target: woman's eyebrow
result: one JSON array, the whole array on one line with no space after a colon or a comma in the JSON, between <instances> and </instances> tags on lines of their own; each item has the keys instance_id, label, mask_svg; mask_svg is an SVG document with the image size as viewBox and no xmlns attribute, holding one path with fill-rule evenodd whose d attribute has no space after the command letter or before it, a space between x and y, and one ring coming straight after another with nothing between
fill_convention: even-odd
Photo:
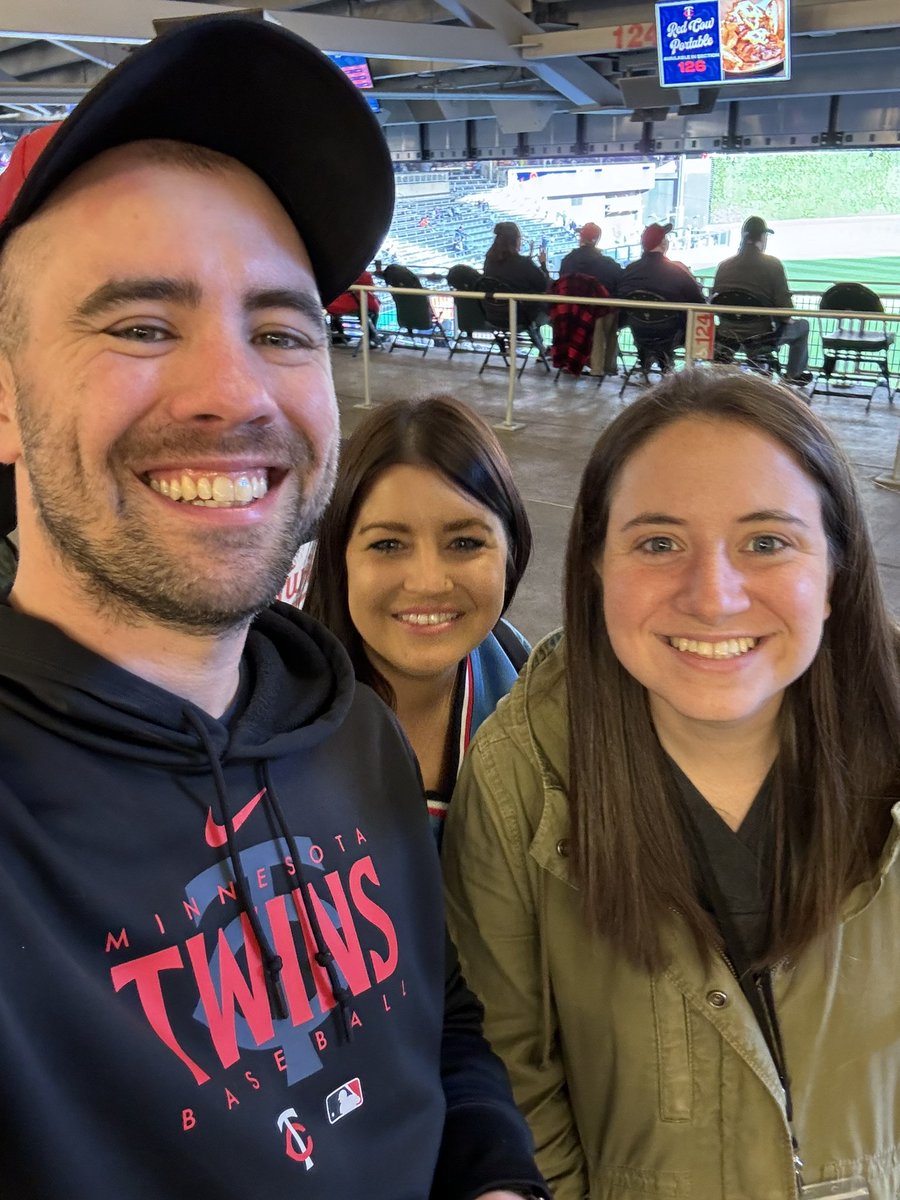
<instances>
[{"instance_id":1,"label":"woman's eyebrow","mask_svg":"<svg viewBox=\"0 0 900 1200\"><path fill-rule=\"evenodd\" d=\"M752 523L772 521L800 526L807 529L807 523L796 515L784 510L773 509L752 512L738 518L739 523Z\"/></svg>"},{"instance_id":2,"label":"woman's eyebrow","mask_svg":"<svg viewBox=\"0 0 900 1200\"><path fill-rule=\"evenodd\" d=\"M379 530L391 532L408 532L409 526L401 522L383 521L377 520L368 523L357 530L357 535L362 535L375 530Z\"/></svg>"},{"instance_id":3,"label":"woman's eyebrow","mask_svg":"<svg viewBox=\"0 0 900 1200\"><path fill-rule=\"evenodd\" d=\"M461 518L446 523L442 526L445 532L453 532L474 526L490 530L490 524L479 517L473 516Z\"/></svg>"},{"instance_id":4,"label":"woman's eyebrow","mask_svg":"<svg viewBox=\"0 0 900 1200\"><path fill-rule=\"evenodd\" d=\"M683 519L662 513L649 511L641 513L630 519L620 528L622 532L634 527L645 525L671 525L682 526L688 523Z\"/></svg>"},{"instance_id":5,"label":"woman's eyebrow","mask_svg":"<svg viewBox=\"0 0 900 1200\"><path fill-rule=\"evenodd\" d=\"M768 509L750 512L737 518L739 524L749 524L772 521L800 526L807 529L807 524L800 517L787 511L778 509ZM683 526L688 523L685 519L658 512L643 512L630 519L622 526L620 531L624 532L631 528L646 525L662 525Z\"/></svg>"}]
</instances>

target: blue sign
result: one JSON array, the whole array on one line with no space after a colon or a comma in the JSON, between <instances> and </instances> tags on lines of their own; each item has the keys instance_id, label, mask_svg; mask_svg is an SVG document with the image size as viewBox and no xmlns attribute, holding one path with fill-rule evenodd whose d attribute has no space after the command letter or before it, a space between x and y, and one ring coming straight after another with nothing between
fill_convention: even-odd
<instances>
[{"instance_id":1,"label":"blue sign","mask_svg":"<svg viewBox=\"0 0 900 1200\"><path fill-rule=\"evenodd\" d=\"M790 0L705 0L695 4L660 3L655 6L660 82L663 87L688 87L709 84L725 84L790 78Z\"/></svg>"},{"instance_id":2,"label":"blue sign","mask_svg":"<svg viewBox=\"0 0 900 1200\"><path fill-rule=\"evenodd\" d=\"M719 83L722 79L719 24L719 3L714 1L694 4L663 3L656 6L660 73L660 81L663 86L695 86L699 84Z\"/></svg>"}]
</instances>

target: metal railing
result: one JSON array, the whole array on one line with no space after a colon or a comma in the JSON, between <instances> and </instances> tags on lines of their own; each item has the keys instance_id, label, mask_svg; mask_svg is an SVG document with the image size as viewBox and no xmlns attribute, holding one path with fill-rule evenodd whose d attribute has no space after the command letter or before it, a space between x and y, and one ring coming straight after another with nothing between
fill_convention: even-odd
<instances>
[{"instance_id":1,"label":"metal railing","mask_svg":"<svg viewBox=\"0 0 900 1200\"><path fill-rule=\"evenodd\" d=\"M715 347L715 318L719 313L760 316L759 306L718 306L670 301L653 302L614 297L556 297L551 293L541 294L498 291L490 294L491 301L508 303L508 328L511 351L515 348L518 329L518 301L533 302L539 294L550 306L555 302L601 308L655 310L686 313L685 362L713 360ZM810 347L813 347L813 328L819 334L818 322L873 320L900 328L900 310L881 313L861 313L857 311L825 310L810 307L782 309L765 307L764 314L780 318L802 318L810 323ZM389 288L382 285L355 285L350 290L359 294L361 332L367 329L367 296L368 292L447 298L452 306L453 298L484 300L488 294L484 292L420 288ZM508 355L507 399L504 420L494 427L508 432L522 428L524 422L514 420L515 391L518 374L515 352ZM363 373L363 401L357 408L371 409L369 338L361 333ZM900 491L900 438L892 474L875 479L883 486ZM890 399L900 390L899 386L888 392ZM895 339L893 351L900 350Z\"/></svg>"}]
</instances>

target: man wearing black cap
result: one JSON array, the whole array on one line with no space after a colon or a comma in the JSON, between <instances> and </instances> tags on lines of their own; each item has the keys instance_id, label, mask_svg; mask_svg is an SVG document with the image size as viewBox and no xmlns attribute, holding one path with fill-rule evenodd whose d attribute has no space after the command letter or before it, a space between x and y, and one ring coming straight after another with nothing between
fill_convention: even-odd
<instances>
[{"instance_id":1,"label":"man wearing black cap","mask_svg":"<svg viewBox=\"0 0 900 1200\"><path fill-rule=\"evenodd\" d=\"M376 123L349 81L311 46L266 22L224 16L191 22L136 51L67 118L27 173L0 232L0 461L14 464L20 554L15 583L0 607L0 950L5 969L0 999L0 1192L18 1200L253 1200L274 1197L464 1200L546 1194L501 1067L481 1038L477 1011L445 942L437 865L415 765L391 715L367 689L356 689L347 656L327 632L295 610L268 606L329 496L339 433L322 308L359 274L382 239L392 208L392 164Z\"/></svg>"},{"instance_id":2,"label":"man wearing black cap","mask_svg":"<svg viewBox=\"0 0 900 1200\"><path fill-rule=\"evenodd\" d=\"M711 295L728 288L744 289L776 308L790 309L794 307L784 268L779 259L765 253L768 235L774 232L760 216L749 216L744 223L741 232L741 245L737 254L720 263L715 276ZM813 377L808 370L808 346L809 324L805 319L789 318L782 320L778 344L788 345L787 382L803 385L810 382Z\"/></svg>"}]
</instances>

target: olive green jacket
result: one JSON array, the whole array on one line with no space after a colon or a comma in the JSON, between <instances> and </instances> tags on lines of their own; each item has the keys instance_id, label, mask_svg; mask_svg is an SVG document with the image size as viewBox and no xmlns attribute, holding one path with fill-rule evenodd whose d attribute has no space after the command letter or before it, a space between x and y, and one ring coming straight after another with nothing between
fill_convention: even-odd
<instances>
[{"instance_id":1,"label":"olive green jacket","mask_svg":"<svg viewBox=\"0 0 900 1200\"><path fill-rule=\"evenodd\" d=\"M690 937L675 915L663 934L672 965L657 976L635 968L604 941L586 932L567 859L567 729L562 646L554 634L537 647L516 686L476 735L450 808L443 851L451 931L458 944L465 975L486 1006L486 1034L509 1068L516 1097L534 1131L539 1165L558 1200L793 1200L796 1194L784 1098L769 1052L744 996L723 959L705 972ZM844 907L833 962L817 946L775 974L774 989L794 1098L797 1130L807 1183L858 1173L867 1179L874 1200L900 1198L900 842L900 804L876 878L852 891Z\"/></svg>"}]
</instances>

